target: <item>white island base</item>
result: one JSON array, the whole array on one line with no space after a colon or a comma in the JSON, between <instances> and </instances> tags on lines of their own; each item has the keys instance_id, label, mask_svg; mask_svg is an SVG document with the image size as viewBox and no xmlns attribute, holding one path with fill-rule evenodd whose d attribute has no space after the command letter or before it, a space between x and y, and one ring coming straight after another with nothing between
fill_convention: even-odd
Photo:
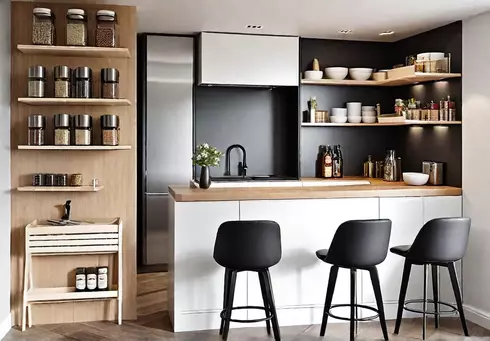
<instances>
[{"instance_id":1,"label":"white island base","mask_svg":"<svg viewBox=\"0 0 490 341\"><path fill-rule=\"evenodd\" d=\"M324 248L328 248L338 226L346 220L388 218L393 222L390 246L412 243L416 235L425 222L437 217L460 217L462 213L462 196L317 199L189 202L170 201L171 223L170 234L169 311L175 332L218 329L220 325L219 313L222 309L224 270L213 260L213 249L217 230L220 224L229 220L272 220L277 222L281 228L283 254L280 263L270 269L278 317L280 326L317 324L321 322L330 266L318 260L314 251ZM404 258L389 253L387 259L378 268L387 319L395 319L403 267ZM251 271L238 274L234 306L263 306L257 274ZM358 302L375 307L375 300L368 271L358 271ZM422 298L423 293L423 267L413 265L406 299ZM340 269L333 300L334 304L349 303L349 270ZM441 301L453 302L454 298L447 270L440 269ZM251 319L263 316L263 311L235 311L233 317ZM231 327L257 326L257 324L239 324L232 323ZM339 309L334 312L342 316L349 316L346 310ZM428 296L432 297L432 286L429 284ZM368 311L361 311L365 317L373 314ZM405 317L415 315L404 311ZM329 319L329 323L338 322L334 319Z\"/></svg>"}]
</instances>

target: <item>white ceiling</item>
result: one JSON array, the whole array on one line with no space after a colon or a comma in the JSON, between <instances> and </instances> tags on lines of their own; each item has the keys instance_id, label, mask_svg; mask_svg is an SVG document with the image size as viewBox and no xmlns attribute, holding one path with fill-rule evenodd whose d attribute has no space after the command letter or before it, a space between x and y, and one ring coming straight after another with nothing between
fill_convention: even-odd
<instances>
[{"instance_id":1,"label":"white ceiling","mask_svg":"<svg viewBox=\"0 0 490 341\"><path fill-rule=\"evenodd\" d=\"M138 9L138 32L189 34L202 31L295 35L306 37L363 40L394 41L490 10L490 0L111 0L104 2L116 2L120 4L135 5ZM248 24L262 25L263 29L259 31L247 29ZM391 36L379 36L379 32L390 30L397 32ZM343 29L352 29L352 33L345 35L337 33Z\"/></svg>"}]
</instances>

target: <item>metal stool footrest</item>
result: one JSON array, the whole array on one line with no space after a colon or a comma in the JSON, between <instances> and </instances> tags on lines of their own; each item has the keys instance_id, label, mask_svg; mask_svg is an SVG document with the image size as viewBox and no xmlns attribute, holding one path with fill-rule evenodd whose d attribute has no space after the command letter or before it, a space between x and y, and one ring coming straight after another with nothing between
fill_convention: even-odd
<instances>
[{"instance_id":1,"label":"metal stool footrest","mask_svg":"<svg viewBox=\"0 0 490 341\"><path fill-rule=\"evenodd\" d=\"M360 308L363 309L367 309L375 312L377 314L375 315L362 318L358 318L354 319L354 321L359 322L364 322L373 320L379 317L379 314L378 310L372 307L365 305L357 304L353 304L356 309ZM347 321L351 321L351 319L350 318L342 317L335 315L330 312L332 309L342 307L351 307L351 304L335 304L337 305L332 305L330 311L326 312L329 316L336 319Z\"/></svg>"},{"instance_id":2,"label":"metal stool footrest","mask_svg":"<svg viewBox=\"0 0 490 341\"><path fill-rule=\"evenodd\" d=\"M434 312L436 311L426 311L410 308L408 306L409 304L424 303L424 299L411 299L413 300L409 300L405 301L403 308L408 311L416 313L433 315L450 314L455 313L457 312L457 308L453 305L446 302L442 302L438 301L437 304L451 308L453 310ZM436 303L433 299L427 299L427 303L433 304Z\"/></svg>"},{"instance_id":3,"label":"metal stool footrest","mask_svg":"<svg viewBox=\"0 0 490 341\"><path fill-rule=\"evenodd\" d=\"M240 306L238 307L234 307L230 310L246 310L251 309L260 310L264 310L266 314L266 317L264 318L249 320L232 319L232 318L228 319L225 317L226 309L222 310L220 314L220 317L225 320L229 320L230 322L243 323L253 323L267 321L272 319L272 315L270 312L266 311L265 307L255 306Z\"/></svg>"}]
</instances>

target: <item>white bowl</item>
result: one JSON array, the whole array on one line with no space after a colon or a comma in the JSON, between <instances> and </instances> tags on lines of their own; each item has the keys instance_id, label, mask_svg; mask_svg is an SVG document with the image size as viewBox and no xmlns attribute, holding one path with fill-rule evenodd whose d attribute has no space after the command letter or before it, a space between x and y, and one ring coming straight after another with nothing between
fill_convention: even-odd
<instances>
[{"instance_id":1,"label":"white bowl","mask_svg":"<svg viewBox=\"0 0 490 341\"><path fill-rule=\"evenodd\" d=\"M431 52L430 55L430 60L433 61L441 60L445 58L445 56L444 52Z\"/></svg>"},{"instance_id":2,"label":"white bowl","mask_svg":"<svg viewBox=\"0 0 490 341\"><path fill-rule=\"evenodd\" d=\"M361 114L363 116L369 117L373 117L376 116L376 112L374 111L362 111Z\"/></svg>"},{"instance_id":3,"label":"white bowl","mask_svg":"<svg viewBox=\"0 0 490 341\"><path fill-rule=\"evenodd\" d=\"M347 121L347 117L345 116L331 116L330 119L331 123L346 123Z\"/></svg>"},{"instance_id":4,"label":"white bowl","mask_svg":"<svg viewBox=\"0 0 490 341\"><path fill-rule=\"evenodd\" d=\"M327 67L329 68L325 68L325 73L328 79L342 80L345 79L348 73L348 68L342 67Z\"/></svg>"},{"instance_id":5,"label":"white bowl","mask_svg":"<svg viewBox=\"0 0 490 341\"><path fill-rule=\"evenodd\" d=\"M372 68L350 68L349 70L349 74L352 79L362 81L367 80L371 77L373 70Z\"/></svg>"},{"instance_id":6,"label":"white bowl","mask_svg":"<svg viewBox=\"0 0 490 341\"><path fill-rule=\"evenodd\" d=\"M330 117L331 116L347 116L347 109L345 108L332 108Z\"/></svg>"},{"instance_id":7,"label":"white bowl","mask_svg":"<svg viewBox=\"0 0 490 341\"><path fill-rule=\"evenodd\" d=\"M362 103L360 102L348 102L347 105L347 115L350 116L361 116L361 109Z\"/></svg>"},{"instance_id":8,"label":"white bowl","mask_svg":"<svg viewBox=\"0 0 490 341\"><path fill-rule=\"evenodd\" d=\"M348 116L348 122L351 123L360 123L362 119L362 116Z\"/></svg>"},{"instance_id":9,"label":"white bowl","mask_svg":"<svg viewBox=\"0 0 490 341\"><path fill-rule=\"evenodd\" d=\"M409 172L407 173L403 173L403 179L406 184L416 186L421 186L426 184L429 178L428 174L421 173Z\"/></svg>"},{"instance_id":10,"label":"white bowl","mask_svg":"<svg viewBox=\"0 0 490 341\"><path fill-rule=\"evenodd\" d=\"M417 60L420 61L429 61L430 59L430 57L431 53L421 53L417 54Z\"/></svg>"},{"instance_id":11,"label":"white bowl","mask_svg":"<svg viewBox=\"0 0 490 341\"><path fill-rule=\"evenodd\" d=\"M375 106L362 106L362 111L373 111L375 110Z\"/></svg>"},{"instance_id":12,"label":"white bowl","mask_svg":"<svg viewBox=\"0 0 490 341\"><path fill-rule=\"evenodd\" d=\"M317 71L309 70L304 72L305 79L310 80L318 80L322 79L323 75L323 71Z\"/></svg>"},{"instance_id":13,"label":"white bowl","mask_svg":"<svg viewBox=\"0 0 490 341\"><path fill-rule=\"evenodd\" d=\"M377 120L376 116L362 116L362 122L364 123L373 124L371 123L376 123L376 118Z\"/></svg>"}]
</instances>

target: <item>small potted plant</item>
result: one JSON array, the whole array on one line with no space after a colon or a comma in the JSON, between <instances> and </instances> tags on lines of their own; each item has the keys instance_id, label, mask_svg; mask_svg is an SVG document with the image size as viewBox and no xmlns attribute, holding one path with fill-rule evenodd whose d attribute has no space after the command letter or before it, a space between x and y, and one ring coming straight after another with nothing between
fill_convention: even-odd
<instances>
[{"instance_id":1,"label":"small potted plant","mask_svg":"<svg viewBox=\"0 0 490 341\"><path fill-rule=\"evenodd\" d=\"M219 166L220 157L224 154L215 147L209 146L206 142L197 146L194 154L192 159L194 165L201 166L200 179L199 183L199 187L205 189L209 188L211 184L210 173L209 167L215 167Z\"/></svg>"}]
</instances>

